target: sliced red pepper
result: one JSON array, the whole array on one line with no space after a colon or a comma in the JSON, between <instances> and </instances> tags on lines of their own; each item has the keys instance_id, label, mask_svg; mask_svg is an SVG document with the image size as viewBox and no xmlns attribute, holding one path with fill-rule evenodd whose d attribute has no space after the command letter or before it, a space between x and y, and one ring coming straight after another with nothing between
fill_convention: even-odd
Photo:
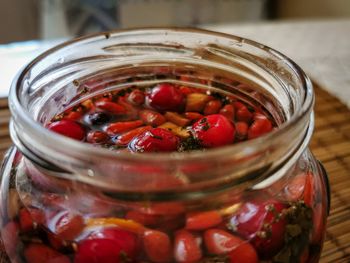
<instances>
[{"instance_id":1,"label":"sliced red pepper","mask_svg":"<svg viewBox=\"0 0 350 263\"><path fill-rule=\"evenodd\" d=\"M177 262L198 262L202 257L202 252L199 243L194 235L188 231L184 230L180 230L175 234L174 255L175 258Z\"/></svg>"},{"instance_id":2,"label":"sliced red pepper","mask_svg":"<svg viewBox=\"0 0 350 263\"><path fill-rule=\"evenodd\" d=\"M120 104L104 100L100 100L100 101L95 102L95 106L101 109L111 113L114 114L118 115L120 114L124 114L126 113L126 109L122 106Z\"/></svg>"},{"instance_id":3,"label":"sliced red pepper","mask_svg":"<svg viewBox=\"0 0 350 263\"><path fill-rule=\"evenodd\" d=\"M218 211L214 210L213 211L197 212L192 213L188 213L186 216L186 229L191 230L204 230L215 226L221 223L222 221L222 217L221 215Z\"/></svg>"},{"instance_id":4,"label":"sliced red pepper","mask_svg":"<svg viewBox=\"0 0 350 263\"><path fill-rule=\"evenodd\" d=\"M117 122L108 124L106 128L106 132L110 135L114 135L132 130L143 125L143 122L140 120L137 120L133 121Z\"/></svg>"},{"instance_id":5,"label":"sliced red pepper","mask_svg":"<svg viewBox=\"0 0 350 263\"><path fill-rule=\"evenodd\" d=\"M147 125L150 125L154 127L158 126L166 122L166 118L161 114L158 112L150 110L142 110L139 112L139 116L142 121Z\"/></svg>"},{"instance_id":6,"label":"sliced red pepper","mask_svg":"<svg viewBox=\"0 0 350 263\"><path fill-rule=\"evenodd\" d=\"M141 134L146 131L150 130L153 128L150 126L144 126L137 128L127 132L119 136L118 137L115 142L118 145L123 146L127 146L132 139L137 136Z\"/></svg>"},{"instance_id":7,"label":"sliced red pepper","mask_svg":"<svg viewBox=\"0 0 350 263\"><path fill-rule=\"evenodd\" d=\"M148 258L153 262L161 263L166 262L170 262L172 258L172 246L171 241L169 237L166 233L155 230L148 230L144 232L143 237L143 244Z\"/></svg>"},{"instance_id":8,"label":"sliced red pepper","mask_svg":"<svg viewBox=\"0 0 350 263\"><path fill-rule=\"evenodd\" d=\"M209 253L218 255L225 254L229 253L230 262L233 263L258 263L258 257L256 252L252 245L248 242L223 230L219 229L208 229L204 234L204 239L206 247Z\"/></svg>"}]
</instances>

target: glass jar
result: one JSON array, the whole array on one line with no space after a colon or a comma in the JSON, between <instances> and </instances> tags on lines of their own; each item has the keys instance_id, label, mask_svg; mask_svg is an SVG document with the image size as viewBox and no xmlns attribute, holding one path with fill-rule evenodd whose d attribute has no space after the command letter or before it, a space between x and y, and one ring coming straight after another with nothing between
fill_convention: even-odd
<instances>
[{"instance_id":1,"label":"glass jar","mask_svg":"<svg viewBox=\"0 0 350 263\"><path fill-rule=\"evenodd\" d=\"M11 262L247 262L318 262L322 247L329 204L329 191L325 172L308 148L314 125L312 112L314 97L311 81L295 63L273 49L249 40L234 36L194 29L141 29L97 34L66 42L40 55L20 72L13 82L10 93L10 107L12 115L10 133L15 146L8 151L1 170L1 231L4 247ZM265 108L276 122L278 129L259 138L215 149L189 152L133 154L122 150L110 150L73 140L48 130L44 126L58 113L77 102L104 92L147 83L158 83L163 81L223 91L234 95L245 101L253 101Z\"/></svg>"}]
</instances>

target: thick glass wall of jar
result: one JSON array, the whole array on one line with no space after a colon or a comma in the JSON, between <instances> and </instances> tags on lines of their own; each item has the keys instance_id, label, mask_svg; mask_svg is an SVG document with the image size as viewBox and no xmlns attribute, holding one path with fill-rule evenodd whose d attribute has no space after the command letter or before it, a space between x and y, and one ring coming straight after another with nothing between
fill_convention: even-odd
<instances>
[{"instance_id":1,"label":"thick glass wall of jar","mask_svg":"<svg viewBox=\"0 0 350 263\"><path fill-rule=\"evenodd\" d=\"M1 234L4 248L11 262L112 262L318 262L322 247L329 204L329 194L325 172L309 150L308 145L313 129L313 108L314 97L311 82L297 65L277 51L247 39L201 30L200 29L146 29L112 32L85 37L65 43L41 55L20 72L13 83L10 97L12 118L10 129L14 145L8 152L1 169Z\"/></svg>"}]
</instances>

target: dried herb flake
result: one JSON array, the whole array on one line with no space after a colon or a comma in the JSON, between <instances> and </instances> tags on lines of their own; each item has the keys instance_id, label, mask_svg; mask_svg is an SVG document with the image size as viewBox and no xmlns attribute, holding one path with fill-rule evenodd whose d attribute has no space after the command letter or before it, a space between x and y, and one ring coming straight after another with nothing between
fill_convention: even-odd
<instances>
[{"instance_id":1,"label":"dried herb flake","mask_svg":"<svg viewBox=\"0 0 350 263\"><path fill-rule=\"evenodd\" d=\"M285 217L288 223L286 227L285 235L284 239L285 241L285 245L273 259L272 263L289 263L298 262L302 254L307 247L309 242L309 236L313 226L312 215L312 209L303 202L301 201L291 203L291 207L286 210Z\"/></svg>"},{"instance_id":2,"label":"dried herb flake","mask_svg":"<svg viewBox=\"0 0 350 263\"><path fill-rule=\"evenodd\" d=\"M189 137L181 141L180 146L178 150L180 152L190 151L197 150L202 150L203 148L199 139L195 138L192 136Z\"/></svg>"}]
</instances>

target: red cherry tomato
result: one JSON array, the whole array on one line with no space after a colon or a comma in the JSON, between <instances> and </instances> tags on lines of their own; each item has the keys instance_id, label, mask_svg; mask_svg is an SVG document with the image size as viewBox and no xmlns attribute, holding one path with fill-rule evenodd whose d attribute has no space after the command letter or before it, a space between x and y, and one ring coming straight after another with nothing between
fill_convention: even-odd
<instances>
[{"instance_id":1,"label":"red cherry tomato","mask_svg":"<svg viewBox=\"0 0 350 263\"><path fill-rule=\"evenodd\" d=\"M83 241L78 245L78 249L76 253L74 263L98 263L102 262L107 263L119 263L130 261L130 259L120 245L120 244L110 239L88 239Z\"/></svg>"},{"instance_id":2,"label":"red cherry tomato","mask_svg":"<svg viewBox=\"0 0 350 263\"><path fill-rule=\"evenodd\" d=\"M242 262L247 263L258 263L258 258L257 254L255 250L249 242L245 241L240 238L220 229L208 229L204 234L204 239L206 247L209 253L214 254L220 255L221 254L225 254L229 253L230 263L240 263Z\"/></svg>"},{"instance_id":3,"label":"red cherry tomato","mask_svg":"<svg viewBox=\"0 0 350 263\"><path fill-rule=\"evenodd\" d=\"M287 208L285 205L275 200L270 200L266 201L258 201L246 202L234 216L230 220L230 224L237 233L245 239L250 240L251 244L255 247L262 259L268 258L272 256L280 250L284 243L284 237L286 222L281 213L283 209ZM281 217L278 219L279 213Z\"/></svg>"},{"instance_id":4,"label":"red cherry tomato","mask_svg":"<svg viewBox=\"0 0 350 263\"><path fill-rule=\"evenodd\" d=\"M48 232L47 236L50 246L56 250L59 250L67 246L71 244L67 242L67 241L60 238L54 234L50 232Z\"/></svg>"},{"instance_id":5,"label":"red cherry tomato","mask_svg":"<svg viewBox=\"0 0 350 263\"><path fill-rule=\"evenodd\" d=\"M70 138L77 140L83 140L85 137L85 130L81 125L74 121L70 120L61 120L52 123L48 125L48 129L55 132Z\"/></svg>"},{"instance_id":6,"label":"red cherry tomato","mask_svg":"<svg viewBox=\"0 0 350 263\"><path fill-rule=\"evenodd\" d=\"M71 263L70 259L66 256L62 254L43 244L31 243L25 248L24 252L24 256L26 260L26 262L31 263Z\"/></svg>"},{"instance_id":7,"label":"red cherry tomato","mask_svg":"<svg viewBox=\"0 0 350 263\"><path fill-rule=\"evenodd\" d=\"M82 113L76 111L72 111L68 113L66 113L68 114L64 116L64 119L75 121L81 119L82 115Z\"/></svg>"},{"instance_id":8,"label":"red cherry tomato","mask_svg":"<svg viewBox=\"0 0 350 263\"><path fill-rule=\"evenodd\" d=\"M234 141L235 133L235 129L233 125L227 118L220 114L212 114L214 115L209 115L202 118L192 125L192 129L195 137L200 140L203 146L211 148L226 145L231 143Z\"/></svg>"},{"instance_id":9,"label":"red cherry tomato","mask_svg":"<svg viewBox=\"0 0 350 263\"><path fill-rule=\"evenodd\" d=\"M258 137L271 131L273 128L271 121L266 118L256 118L249 128L248 133L248 139L253 139Z\"/></svg>"},{"instance_id":10,"label":"red cherry tomato","mask_svg":"<svg viewBox=\"0 0 350 263\"><path fill-rule=\"evenodd\" d=\"M234 119L235 112L235 108L230 104L225 105L222 109L221 109L219 113L227 118L228 120L233 121Z\"/></svg>"},{"instance_id":11,"label":"red cherry tomato","mask_svg":"<svg viewBox=\"0 0 350 263\"><path fill-rule=\"evenodd\" d=\"M72 240L78 235L81 233L85 226L84 220L82 216L69 211L62 211L53 216L50 221L49 226L52 226L53 229L51 229L53 233L57 235L57 237L63 240Z\"/></svg>"},{"instance_id":12,"label":"red cherry tomato","mask_svg":"<svg viewBox=\"0 0 350 263\"><path fill-rule=\"evenodd\" d=\"M170 239L168 235L162 232L155 230L146 230L143 236L143 242L146 253L149 259L153 262L168 262L171 260L172 256L172 245Z\"/></svg>"},{"instance_id":13,"label":"red cherry tomato","mask_svg":"<svg viewBox=\"0 0 350 263\"><path fill-rule=\"evenodd\" d=\"M74 263L119 263L131 261L135 258L138 251L138 243L136 235L132 233L115 227L110 228L106 228L101 231L97 230L90 235L89 235L87 239L82 240L78 245L78 249L76 253Z\"/></svg>"},{"instance_id":14,"label":"red cherry tomato","mask_svg":"<svg viewBox=\"0 0 350 263\"><path fill-rule=\"evenodd\" d=\"M253 246L249 243L245 243L235 248L237 249L232 250L229 254L230 259L230 263L243 263L241 262L248 263L258 263L259 261L257 254Z\"/></svg>"},{"instance_id":15,"label":"red cherry tomato","mask_svg":"<svg viewBox=\"0 0 350 263\"><path fill-rule=\"evenodd\" d=\"M303 200L303 194L304 193L304 200L307 205L310 205L311 197L313 194L313 189L309 186L310 181L308 178L308 174L306 173L302 173L294 176L291 181L290 180L284 189L284 193L286 200L291 201Z\"/></svg>"},{"instance_id":16,"label":"red cherry tomato","mask_svg":"<svg viewBox=\"0 0 350 263\"><path fill-rule=\"evenodd\" d=\"M17 253L16 250L18 241L19 227L17 223L13 221L7 223L2 229L1 237L3 245L8 255L11 256L15 255Z\"/></svg>"},{"instance_id":17,"label":"red cherry tomato","mask_svg":"<svg viewBox=\"0 0 350 263\"><path fill-rule=\"evenodd\" d=\"M152 226L156 225L159 220L160 220L159 216L151 214L148 214L133 210L131 210L127 212L125 216L126 219L132 220L145 226Z\"/></svg>"},{"instance_id":18,"label":"red cherry tomato","mask_svg":"<svg viewBox=\"0 0 350 263\"><path fill-rule=\"evenodd\" d=\"M236 131L236 138L239 140L245 140L247 137L248 132L248 128L249 128L247 123L245 122L237 122L235 123Z\"/></svg>"},{"instance_id":19,"label":"red cherry tomato","mask_svg":"<svg viewBox=\"0 0 350 263\"><path fill-rule=\"evenodd\" d=\"M248 109L246 105L240 102L234 102L233 104L236 110L235 115L236 120L238 121L247 122L245 123L250 123L253 117L253 115Z\"/></svg>"},{"instance_id":20,"label":"red cherry tomato","mask_svg":"<svg viewBox=\"0 0 350 263\"><path fill-rule=\"evenodd\" d=\"M193 91L190 87L184 86L180 86L179 89L182 94L187 95L193 92ZM186 81L185 79L184 81Z\"/></svg>"},{"instance_id":21,"label":"red cherry tomato","mask_svg":"<svg viewBox=\"0 0 350 263\"><path fill-rule=\"evenodd\" d=\"M163 83L156 86L152 89L150 94L148 94L148 97L149 105L154 108L158 110L165 111L181 111L181 109L184 103L184 97L183 93L172 85L167 83Z\"/></svg>"},{"instance_id":22,"label":"red cherry tomato","mask_svg":"<svg viewBox=\"0 0 350 263\"><path fill-rule=\"evenodd\" d=\"M137 152L163 152L176 151L180 142L179 138L171 132L165 129L161 128L155 128L145 132L136 137L130 142L129 147L132 151Z\"/></svg>"},{"instance_id":23,"label":"red cherry tomato","mask_svg":"<svg viewBox=\"0 0 350 263\"><path fill-rule=\"evenodd\" d=\"M38 209L34 208L22 208L19 212L19 221L20 227L23 232L28 232L35 229L38 225L41 225L45 223L46 219L44 212Z\"/></svg>"},{"instance_id":24,"label":"red cherry tomato","mask_svg":"<svg viewBox=\"0 0 350 263\"><path fill-rule=\"evenodd\" d=\"M204 115L206 115L215 114L219 112L222 106L222 102L219 100L212 100L208 102L207 103L203 111Z\"/></svg>"},{"instance_id":25,"label":"red cherry tomato","mask_svg":"<svg viewBox=\"0 0 350 263\"><path fill-rule=\"evenodd\" d=\"M175 258L177 262L195 262L199 261L202 257L202 252L198 242L195 236L191 233L185 230L180 230L175 234L174 255Z\"/></svg>"},{"instance_id":26,"label":"red cherry tomato","mask_svg":"<svg viewBox=\"0 0 350 263\"><path fill-rule=\"evenodd\" d=\"M129 94L128 99L128 100L131 104L139 106L143 104L145 100L145 94L141 90L135 89Z\"/></svg>"},{"instance_id":27,"label":"red cherry tomato","mask_svg":"<svg viewBox=\"0 0 350 263\"><path fill-rule=\"evenodd\" d=\"M191 230L202 230L207 229L211 227L213 227L221 223L222 221L222 217L219 212L215 211L196 212L187 214L186 219L186 229Z\"/></svg>"}]
</instances>

